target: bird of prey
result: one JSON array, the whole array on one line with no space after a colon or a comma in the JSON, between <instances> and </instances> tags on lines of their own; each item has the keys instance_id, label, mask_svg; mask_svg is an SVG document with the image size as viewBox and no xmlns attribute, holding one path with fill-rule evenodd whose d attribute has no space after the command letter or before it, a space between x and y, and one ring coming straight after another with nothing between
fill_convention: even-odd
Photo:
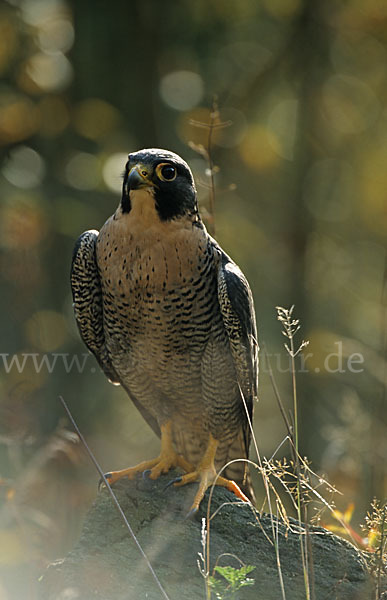
<instances>
[{"instance_id":1,"label":"bird of prey","mask_svg":"<svg viewBox=\"0 0 387 600\"><path fill-rule=\"evenodd\" d=\"M177 487L192 482L200 482L190 512L196 512L207 488L214 483L227 487L244 500L253 497L247 462L236 459L248 459L253 406L257 393L258 350L254 306L249 284L240 269L207 232L199 213L195 186L192 173L186 162L173 152L152 148L130 154L124 172L122 198L116 211L98 231L89 229L80 236L74 248L71 277L75 316L83 340L110 381L123 386L131 400L154 431L161 439L161 451L157 458L106 475L110 484L123 477L133 478L146 470L151 480L177 466L185 473L171 482ZM231 461L228 465L218 477L218 472Z\"/></svg>"}]
</instances>

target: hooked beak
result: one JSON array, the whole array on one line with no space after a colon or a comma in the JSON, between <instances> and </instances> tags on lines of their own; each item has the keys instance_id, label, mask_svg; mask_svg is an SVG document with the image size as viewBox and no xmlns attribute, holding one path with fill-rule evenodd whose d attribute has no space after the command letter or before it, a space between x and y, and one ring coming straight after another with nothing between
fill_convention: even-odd
<instances>
[{"instance_id":1,"label":"hooked beak","mask_svg":"<svg viewBox=\"0 0 387 600\"><path fill-rule=\"evenodd\" d=\"M127 185L129 190L134 190L146 187L155 187L155 184L151 180L149 169L145 166L141 164L136 164L130 171L128 176Z\"/></svg>"}]
</instances>

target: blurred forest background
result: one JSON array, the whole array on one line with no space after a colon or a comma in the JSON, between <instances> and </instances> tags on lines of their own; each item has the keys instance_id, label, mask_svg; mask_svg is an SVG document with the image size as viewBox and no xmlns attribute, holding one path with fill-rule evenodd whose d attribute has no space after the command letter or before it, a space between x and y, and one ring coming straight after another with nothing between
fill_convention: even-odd
<instances>
[{"instance_id":1,"label":"blurred forest background","mask_svg":"<svg viewBox=\"0 0 387 600\"><path fill-rule=\"evenodd\" d=\"M149 1L3 0L0 4L0 244L1 248L0 343L0 599L34 597L34 585L47 562L63 555L76 539L84 512L95 497L98 477L65 418L57 396L64 396L103 469L121 468L155 455L159 442L120 389L109 384L81 342L72 315L69 272L75 238L86 229L99 228L119 204L122 172L128 152L151 146L171 149L186 158L195 173L203 215L209 212L208 164L191 144L207 144L208 131L191 125L190 120L209 122L213 97L217 96L221 119L233 124L214 133L212 154L216 167L216 238L247 274L255 299L260 342L266 345L284 404L292 408L291 377L275 307L296 304L295 315L302 320L301 338L310 340L304 365L299 361L298 386L300 422L300 452L344 494L335 500L342 510L354 502L353 528L358 528L373 497L386 497L387 426L385 386L386 308L387 154L387 3L380 0L263 0ZM270 458L287 433L262 359L259 402L256 407L255 428L261 454Z\"/></svg>"}]
</instances>

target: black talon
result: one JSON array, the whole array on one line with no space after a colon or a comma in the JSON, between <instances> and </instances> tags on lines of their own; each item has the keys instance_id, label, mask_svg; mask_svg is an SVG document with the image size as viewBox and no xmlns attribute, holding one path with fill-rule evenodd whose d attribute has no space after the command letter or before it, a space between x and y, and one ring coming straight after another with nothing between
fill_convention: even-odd
<instances>
[{"instance_id":1,"label":"black talon","mask_svg":"<svg viewBox=\"0 0 387 600\"><path fill-rule=\"evenodd\" d=\"M101 491L105 486L105 482L104 478L108 480L112 475L113 474L109 472L109 473L104 474L104 477L105 478L101 477L98 483L98 491Z\"/></svg>"},{"instance_id":2,"label":"black talon","mask_svg":"<svg viewBox=\"0 0 387 600\"><path fill-rule=\"evenodd\" d=\"M194 518L198 511L198 508L196 507L192 507L185 517L185 520L192 520Z\"/></svg>"},{"instance_id":3,"label":"black talon","mask_svg":"<svg viewBox=\"0 0 387 600\"><path fill-rule=\"evenodd\" d=\"M169 481L166 485L163 491L165 492L167 489L169 487L175 483L181 482L182 480L182 476L179 476Z\"/></svg>"},{"instance_id":4,"label":"black talon","mask_svg":"<svg viewBox=\"0 0 387 600\"><path fill-rule=\"evenodd\" d=\"M151 473L151 469L147 469L142 472L142 479L145 480L149 479L149 474Z\"/></svg>"}]
</instances>

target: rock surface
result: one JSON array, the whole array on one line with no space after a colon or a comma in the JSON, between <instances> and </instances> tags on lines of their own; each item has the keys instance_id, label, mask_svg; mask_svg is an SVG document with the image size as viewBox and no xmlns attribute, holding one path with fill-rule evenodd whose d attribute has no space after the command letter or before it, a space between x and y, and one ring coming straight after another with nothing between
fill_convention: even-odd
<instances>
[{"instance_id":1,"label":"rock surface","mask_svg":"<svg viewBox=\"0 0 387 600\"><path fill-rule=\"evenodd\" d=\"M107 490L101 490L86 518L80 540L66 558L50 565L41 580L42 600L124 600L139 599L158 600L163 597L146 564L122 520ZM117 482L114 490L122 508L170 600L206 600L205 582L197 567L198 553L202 551L201 540L202 518L206 516L208 491L195 520L184 520L196 489L193 485L165 490L166 483L174 476L173 472L154 481L144 480ZM242 600L282 600L275 549L272 543L272 520L268 514L260 515L248 505L235 504L236 497L223 488L216 488L211 501L211 514L220 509L210 522L210 564L212 569L216 563L222 566L229 565L239 569L238 557L244 564L256 566L250 575L255 581L254 586L241 588L236 597ZM344 540L321 528L310 527L314 570L313 580L316 600L365 600L371 598L371 586L361 552ZM292 521L290 529L274 520L274 526L278 531L279 553L286 600L306 600L297 522Z\"/></svg>"}]
</instances>

